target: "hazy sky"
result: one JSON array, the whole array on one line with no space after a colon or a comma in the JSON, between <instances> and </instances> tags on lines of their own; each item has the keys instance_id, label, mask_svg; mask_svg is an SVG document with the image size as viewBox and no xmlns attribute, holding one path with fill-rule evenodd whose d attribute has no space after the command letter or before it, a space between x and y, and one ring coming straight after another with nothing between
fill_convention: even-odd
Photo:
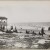
<instances>
[{"instance_id":1,"label":"hazy sky","mask_svg":"<svg viewBox=\"0 0 50 50\"><path fill-rule=\"evenodd\" d=\"M0 16L4 16L8 18L8 23L12 23L25 22L50 22L50 4L44 4L46 3L42 4L44 3L40 4L36 3L38 4L13 4L9 5L11 4L7 4L3 5L5 4L1 5L0 6Z\"/></svg>"}]
</instances>

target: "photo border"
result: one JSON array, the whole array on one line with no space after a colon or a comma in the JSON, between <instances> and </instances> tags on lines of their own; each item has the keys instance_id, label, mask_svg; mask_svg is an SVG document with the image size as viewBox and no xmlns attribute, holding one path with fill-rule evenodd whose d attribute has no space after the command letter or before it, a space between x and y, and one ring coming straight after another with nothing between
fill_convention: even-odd
<instances>
[{"instance_id":1,"label":"photo border","mask_svg":"<svg viewBox=\"0 0 50 50\"><path fill-rule=\"evenodd\" d=\"M20 1L18 2L23 1L27 1L25 2L30 1L50 1L50 0L0 0L0 2L12 1ZM50 50L50 49L0 49L1 50Z\"/></svg>"}]
</instances>

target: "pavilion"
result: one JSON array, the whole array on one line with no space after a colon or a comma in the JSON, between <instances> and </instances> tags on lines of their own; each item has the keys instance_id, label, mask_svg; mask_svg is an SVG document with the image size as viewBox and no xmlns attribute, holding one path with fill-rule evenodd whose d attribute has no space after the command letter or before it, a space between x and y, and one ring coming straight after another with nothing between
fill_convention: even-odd
<instances>
[{"instance_id":1,"label":"pavilion","mask_svg":"<svg viewBox=\"0 0 50 50\"><path fill-rule=\"evenodd\" d=\"M2 27L7 27L7 18L5 17L0 17L0 29L1 31Z\"/></svg>"}]
</instances>

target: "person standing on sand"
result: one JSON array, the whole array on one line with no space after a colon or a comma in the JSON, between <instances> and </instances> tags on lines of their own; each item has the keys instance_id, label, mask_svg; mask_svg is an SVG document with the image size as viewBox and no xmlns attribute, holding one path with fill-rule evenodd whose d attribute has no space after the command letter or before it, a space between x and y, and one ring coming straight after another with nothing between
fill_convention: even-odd
<instances>
[{"instance_id":1,"label":"person standing on sand","mask_svg":"<svg viewBox=\"0 0 50 50\"><path fill-rule=\"evenodd\" d=\"M41 33L42 37L44 33L45 35L43 27L41 30Z\"/></svg>"},{"instance_id":2,"label":"person standing on sand","mask_svg":"<svg viewBox=\"0 0 50 50\"><path fill-rule=\"evenodd\" d=\"M29 33L26 29L26 34L30 34Z\"/></svg>"},{"instance_id":3,"label":"person standing on sand","mask_svg":"<svg viewBox=\"0 0 50 50\"><path fill-rule=\"evenodd\" d=\"M13 26L11 26L11 31L13 28Z\"/></svg>"},{"instance_id":4,"label":"person standing on sand","mask_svg":"<svg viewBox=\"0 0 50 50\"><path fill-rule=\"evenodd\" d=\"M15 27L15 28L14 32L18 33L16 26Z\"/></svg>"}]
</instances>

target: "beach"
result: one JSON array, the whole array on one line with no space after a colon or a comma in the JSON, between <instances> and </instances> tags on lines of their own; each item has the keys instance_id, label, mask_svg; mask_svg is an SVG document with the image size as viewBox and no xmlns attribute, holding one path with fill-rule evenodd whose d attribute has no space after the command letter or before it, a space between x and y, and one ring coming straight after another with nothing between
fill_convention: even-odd
<instances>
[{"instance_id":1,"label":"beach","mask_svg":"<svg viewBox=\"0 0 50 50\"><path fill-rule=\"evenodd\" d=\"M21 27L21 25L19 29L19 26L18 29L17 27L18 33L12 32L14 33L10 33L0 32L0 45L1 47L0 48L22 48L27 49L25 48L32 49L49 49L50 47L50 31L46 30L44 31L45 33L43 36L38 34L40 30L36 28L32 27L27 26L29 27L24 26L26 27ZM32 35L31 32L32 31L36 32L37 35ZM26 30L30 31L30 34L26 34ZM21 28L22 28L22 29L21 30Z\"/></svg>"}]
</instances>

